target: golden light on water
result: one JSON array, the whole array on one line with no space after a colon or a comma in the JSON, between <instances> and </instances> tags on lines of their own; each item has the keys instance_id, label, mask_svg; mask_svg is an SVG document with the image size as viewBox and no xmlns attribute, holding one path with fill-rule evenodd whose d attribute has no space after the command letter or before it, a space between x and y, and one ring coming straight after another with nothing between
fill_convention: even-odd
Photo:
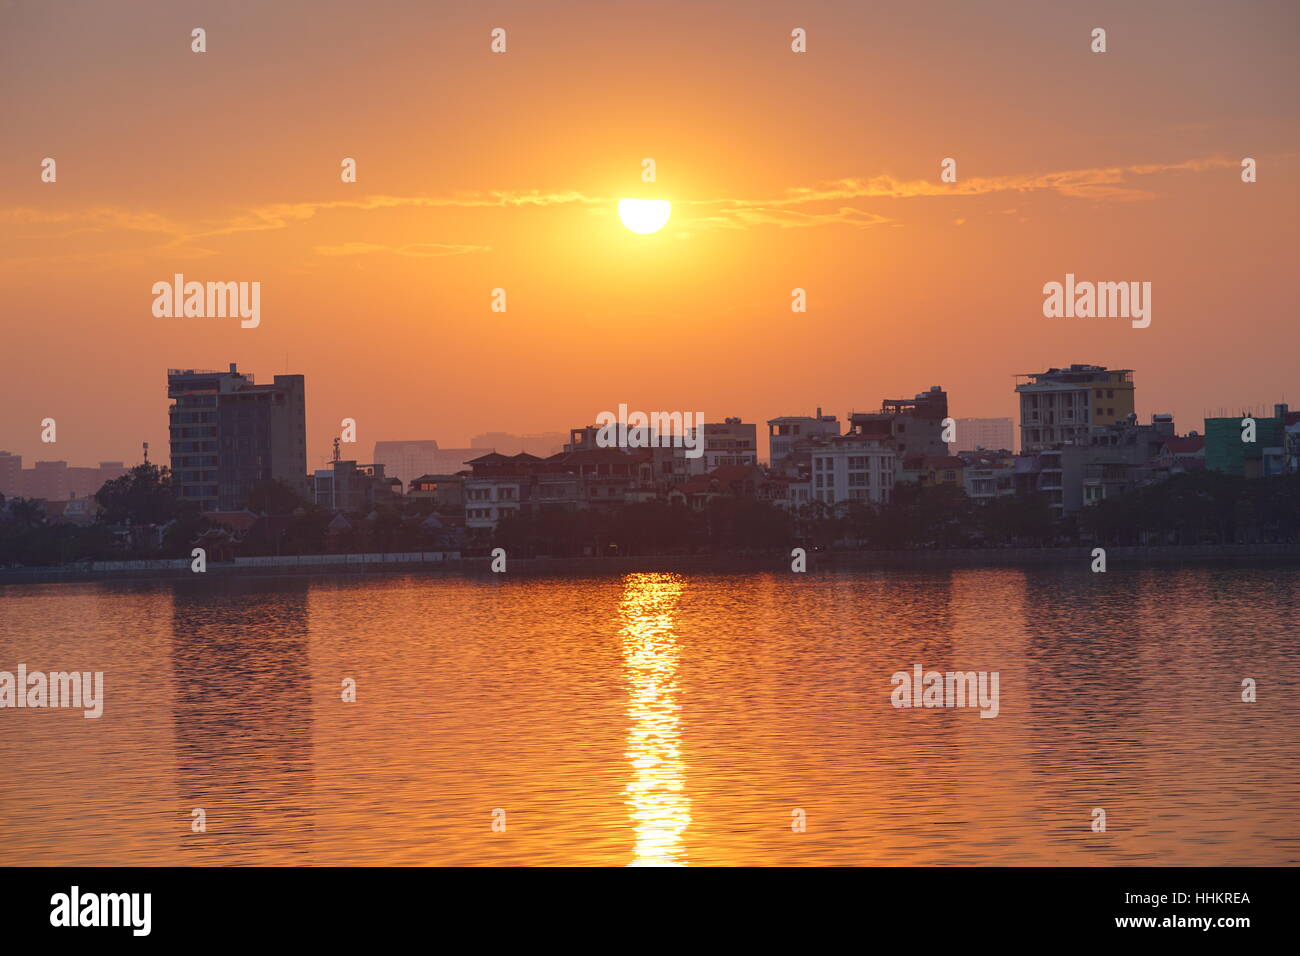
<instances>
[{"instance_id":1,"label":"golden light on water","mask_svg":"<svg viewBox=\"0 0 1300 956\"><path fill-rule=\"evenodd\" d=\"M650 200L625 198L618 201L618 214L620 219L627 228L638 234L651 234L657 232L668 222L671 212L671 202L667 200Z\"/></svg>"},{"instance_id":2,"label":"golden light on water","mask_svg":"<svg viewBox=\"0 0 1300 956\"><path fill-rule=\"evenodd\" d=\"M673 630L673 616L684 580L675 574L634 574L627 576L620 614L623 622L620 633L629 694L627 712L631 722L626 751L632 775L624 791L635 834L633 865L654 866L685 865L685 852L682 834L691 821L689 798L685 794L685 766L681 753L677 672L680 653Z\"/></svg>"}]
</instances>

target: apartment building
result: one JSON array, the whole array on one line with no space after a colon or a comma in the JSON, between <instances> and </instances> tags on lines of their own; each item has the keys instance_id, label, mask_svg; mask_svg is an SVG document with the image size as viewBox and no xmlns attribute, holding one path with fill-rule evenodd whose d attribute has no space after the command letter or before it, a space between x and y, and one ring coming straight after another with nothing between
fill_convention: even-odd
<instances>
[{"instance_id":1,"label":"apartment building","mask_svg":"<svg viewBox=\"0 0 1300 956\"><path fill-rule=\"evenodd\" d=\"M428 499L437 507L461 507L464 503L464 485L466 476L458 474L426 474L418 477L409 483L406 497L415 500Z\"/></svg>"},{"instance_id":2,"label":"apartment building","mask_svg":"<svg viewBox=\"0 0 1300 956\"><path fill-rule=\"evenodd\" d=\"M401 482L397 479L386 476L384 464L378 463L360 464L353 460L333 460L328 467L314 471L311 483L311 495L316 504L335 512L365 516L377 507L401 498Z\"/></svg>"},{"instance_id":3,"label":"apartment building","mask_svg":"<svg viewBox=\"0 0 1300 956\"><path fill-rule=\"evenodd\" d=\"M946 392L939 386L933 386L926 392L918 393L911 399L883 399L879 412L869 413L851 413L849 421L849 430L846 436L871 439L887 443L894 449L899 460L927 457L947 457L949 452L947 444L943 440L943 422L948 416L948 400Z\"/></svg>"},{"instance_id":4,"label":"apartment building","mask_svg":"<svg viewBox=\"0 0 1300 956\"><path fill-rule=\"evenodd\" d=\"M1138 425L1136 414L1130 414L1127 420L1091 430L1079 443L1069 443L1016 455L1016 479L1018 493L1042 492L1053 510L1059 514L1077 512L1084 507L1129 491L1153 480L1161 470L1160 457L1167 442L1175 437L1173 417L1167 414L1153 415L1150 425Z\"/></svg>"},{"instance_id":5,"label":"apartment building","mask_svg":"<svg viewBox=\"0 0 1300 956\"><path fill-rule=\"evenodd\" d=\"M1131 369L1109 369L1103 366L1075 364L1065 368L1052 368L1042 373L1022 374L1015 389L1020 399L1020 435L1022 452L1034 452L1069 443L1084 444L1093 428L1126 423L1135 410L1135 390Z\"/></svg>"},{"instance_id":6,"label":"apartment building","mask_svg":"<svg viewBox=\"0 0 1300 956\"><path fill-rule=\"evenodd\" d=\"M168 369L171 471L178 498L197 504L202 511L236 511L245 507L252 487L264 479L279 479L304 497L309 495L306 460L305 387L303 375L277 375L272 385L256 385L252 375L238 372L234 362L226 372L189 369Z\"/></svg>"},{"instance_id":7,"label":"apartment building","mask_svg":"<svg viewBox=\"0 0 1300 956\"><path fill-rule=\"evenodd\" d=\"M726 417L722 423L703 423L704 450L702 456L686 459L691 475L709 474L721 467L758 465L756 424L744 423L740 417Z\"/></svg>"},{"instance_id":8,"label":"apartment building","mask_svg":"<svg viewBox=\"0 0 1300 956\"><path fill-rule=\"evenodd\" d=\"M822 409L818 407L815 416L785 416L766 421L769 431L769 464L773 469L787 473L787 459L796 454L797 446L802 442L807 443L810 439L839 437L840 433L840 424L834 415L822 415Z\"/></svg>"},{"instance_id":9,"label":"apartment building","mask_svg":"<svg viewBox=\"0 0 1300 956\"><path fill-rule=\"evenodd\" d=\"M812 499L831 506L847 501L886 505L891 500L895 482L898 455L888 439L849 435L827 440L811 449L812 483Z\"/></svg>"}]
</instances>

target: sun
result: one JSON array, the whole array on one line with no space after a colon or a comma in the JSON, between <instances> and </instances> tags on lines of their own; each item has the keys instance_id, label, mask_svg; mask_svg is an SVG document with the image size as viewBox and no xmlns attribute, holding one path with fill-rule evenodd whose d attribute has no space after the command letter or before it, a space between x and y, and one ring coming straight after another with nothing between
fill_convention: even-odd
<instances>
[{"instance_id":1,"label":"sun","mask_svg":"<svg viewBox=\"0 0 1300 956\"><path fill-rule=\"evenodd\" d=\"M652 234L661 229L668 221L671 211L671 202L667 200L649 200L625 198L618 201L618 214L620 219L627 228L638 234Z\"/></svg>"}]
</instances>

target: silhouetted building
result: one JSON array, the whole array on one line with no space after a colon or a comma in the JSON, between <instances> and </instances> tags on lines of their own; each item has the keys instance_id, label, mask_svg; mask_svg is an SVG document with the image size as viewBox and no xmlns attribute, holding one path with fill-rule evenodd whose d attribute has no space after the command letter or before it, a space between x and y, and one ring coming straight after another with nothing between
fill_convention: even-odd
<instances>
[{"instance_id":1,"label":"silhouetted building","mask_svg":"<svg viewBox=\"0 0 1300 956\"><path fill-rule=\"evenodd\" d=\"M1021 451L1028 452L1052 448L1066 443L1085 444L1092 428L1125 423L1135 411L1135 388L1130 369L1111 370L1103 366L1075 364L1065 368L1052 368L1042 373L1020 375L1015 390L1020 395Z\"/></svg>"},{"instance_id":2,"label":"silhouetted building","mask_svg":"<svg viewBox=\"0 0 1300 956\"><path fill-rule=\"evenodd\" d=\"M21 496L22 468L22 456L12 454L7 451L0 451L0 493L8 497Z\"/></svg>"},{"instance_id":3,"label":"silhouetted building","mask_svg":"<svg viewBox=\"0 0 1300 956\"><path fill-rule=\"evenodd\" d=\"M816 437L838 437L840 433L840 424L834 415L824 416L821 408L817 408L815 417L801 416L788 416L776 418L766 421L769 428L769 464L773 469L789 472L786 459L795 453L797 444L802 441Z\"/></svg>"},{"instance_id":4,"label":"silhouetted building","mask_svg":"<svg viewBox=\"0 0 1300 956\"><path fill-rule=\"evenodd\" d=\"M1160 456L1167 442L1175 436L1172 415L1154 414L1150 425L1138 425L1136 414L1131 413L1126 420L1101 427L1092 427L1080 441L1060 444L1053 448L1032 451L1016 456L1017 491L1021 493L1041 492L1057 514L1077 512L1086 506L1120 495L1165 476L1168 472L1160 467Z\"/></svg>"},{"instance_id":5,"label":"silhouetted building","mask_svg":"<svg viewBox=\"0 0 1300 956\"><path fill-rule=\"evenodd\" d=\"M484 451L493 451L505 455L512 455L522 452L542 457L546 457L561 452L565 444L565 435L561 432L549 432L526 435L519 435L502 432L490 432L472 437L469 445L480 454Z\"/></svg>"},{"instance_id":6,"label":"silhouetted building","mask_svg":"<svg viewBox=\"0 0 1300 956\"><path fill-rule=\"evenodd\" d=\"M917 458L905 460L902 469L910 473L909 480L926 487L945 485L955 486L965 491L965 475L966 461L958 456L921 456Z\"/></svg>"},{"instance_id":7,"label":"silhouetted building","mask_svg":"<svg viewBox=\"0 0 1300 956\"><path fill-rule=\"evenodd\" d=\"M431 440L381 441L375 443L373 461L384 466L386 476L399 478L408 485L415 479L425 474L452 474L463 469L468 460L483 454L483 450L474 448L440 448L437 441Z\"/></svg>"},{"instance_id":8,"label":"silhouetted building","mask_svg":"<svg viewBox=\"0 0 1300 956\"><path fill-rule=\"evenodd\" d=\"M704 453L697 458L687 458L688 468L692 474L710 474L720 467L757 465L757 450L756 425L743 423L741 417L726 417L722 423L703 423Z\"/></svg>"},{"instance_id":9,"label":"silhouetted building","mask_svg":"<svg viewBox=\"0 0 1300 956\"><path fill-rule=\"evenodd\" d=\"M425 474L408 483L407 499L430 499L438 507L461 507L464 503L464 485L466 476L461 474Z\"/></svg>"},{"instance_id":10,"label":"silhouetted building","mask_svg":"<svg viewBox=\"0 0 1300 956\"><path fill-rule=\"evenodd\" d=\"M542 458L524 453L508 456L491 453L471 460L472 475L464 480L466 528L485 530L494 528L498 522L512 515L619 506L636 499L640 466L651 460L644 449L632 454L617 448L590 447Z\"/></svg>"},{"instance_id":11,"label":"silhouetted building","mask_svg":"<svg viewBox=\"0 0 1300 956\"><path fill-rule=\"evenodd\" d=\"M380 505L393 502L400 496L400 482L394 487L393 480L386 476L384 466L378 463L360 464L353 460L336 460L330 462L327 468L317 470L312 477L312 497L317 505L337 512L365 516Z\"/></svg>"},{"instance_id":12,"label":"silhouetted building","mask_svg":"<svg viewBox=\"0 0 1300 956\"><path fill-rule=\"evenodd\" d=\"M37 461L32 468L21 468L22 457L0 451L0 493L10 497L21 497L51 501L63 501L93 497L105 482L121 476L127 470L122 462L101 462L95 467L70 467L66 461Z\"/></svg>"},{"instance_id":13,"label":"silhouetted building","mask_svg":"<svg viewBox=\"0 0 1300 956\"><path fill-rule=\"evenodd\" d=\"M964 452L960 457L965 461L966 467L963 474L964 489L968 497L977 500L985 500L1015 494L1015 456L1008 450L977 450L972 452Z\"/></svg>"},{"instance_id":14,"label":"silhouetted building","mask_svg":"<svg viewBox=\"0 0 1300 956\"><path fill-rule=\"evenodd\" d=\"M948 402L946 392L939 386L932 386L930 391L919 393L912 399L884 399L878 413L851 413L849 431L845 437L865 438L883 442L894 449L900 463L908 459L924 457L947 457L949 446L942 440L944 419L948 418Z\"/></svg>"},{"instance_id":15,"label":"silhouetted building","mask_svg":"<svg viewBox=\"0 0 1300 956\"><path fill-rule=\"evenodd\" d=\"M474 473L464 481L464 492L466 527L470 529L492 529L500 521L531 508L532 491L545 459L525 453L507 456L492 452L467 461Z\"/></svg>"},{"instance_id":16,"label":"silhouetted building","mask_svg":"<svg viewBox=\"0 0 1300 956\"><path fill-rule=\"evenodd\" d=\"M891 439L887 436L871 437L852 434L828 439L812 448L811 453L813 499L832 506L845 501L885 505L891 500L895 483L898 458Z\"/></svg>"},{"instance_id":17,"label":"silhouetted building","mask_svg":"<svg viewBox=\"0 0 1300 956\"><path fill-rule=\"evenodd\" d=\"M245 507L252 489L260 480L279 479L305 498L308 494L306 457L305 384L303 375L276 375L272 385L256 385L252 376L238 372L234 362L227 372L183 369L168 370L171 468L177 495L184 501L196 503L203 511L235 511Z\"/></svg>"},{"instance_id":18,"label":"silhouetted building","mask_svg":"<svg viewBox=\"0 0 1300 956\"><path fill-rule=\"evenodd\" d=\"M1287 411L1285 406L1279 406L1272 417L1242 415L1234 418L1205 418L1205 467L1210 470L1248 478L1269 477L1285 474L1287 437L1285 423ZM1254 421L1254 442L1242 440L1247 431L1242 422L1249 417Z\"/></svg>"}]
</instances>

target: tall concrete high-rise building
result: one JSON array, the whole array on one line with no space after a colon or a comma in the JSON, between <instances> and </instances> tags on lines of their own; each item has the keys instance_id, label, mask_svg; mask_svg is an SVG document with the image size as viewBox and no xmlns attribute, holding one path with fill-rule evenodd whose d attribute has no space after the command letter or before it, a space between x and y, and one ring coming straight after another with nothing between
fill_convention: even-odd
<instances>
[{"instance_id":1,"label":"tall concrete high-rise building","mask_svg":"<svg viewBox=\"0 0 1300 956\"><path fill-rule=\"evenodd\" d=\"M250 491L260 481L272 478L283 482L303 496L308 496L305 413L305 381L303 375L277 375L271 385L256 385L252 375L240 373L232 362L227 372L186 369L168 370L171 468L177 495L207 511L235 511L247 506Z\"/></svg>"},{"instance_id":2,"label":"tall concrete high-rise building","mask_svg":"<svg viewBox=\"0 0 1300 956\"><path fill-rule=\"evenodd\" d=\"M1103 366L1074 364L1066 368L1052 368L1042 373L1021 375L1015 390L1020 396L1021 452L1038 451L1067 443L1085 444L1093 428L1125 423L1135 411L1135 388L1130 369L1111 370Z\"/></svg>"}]
</instances>

